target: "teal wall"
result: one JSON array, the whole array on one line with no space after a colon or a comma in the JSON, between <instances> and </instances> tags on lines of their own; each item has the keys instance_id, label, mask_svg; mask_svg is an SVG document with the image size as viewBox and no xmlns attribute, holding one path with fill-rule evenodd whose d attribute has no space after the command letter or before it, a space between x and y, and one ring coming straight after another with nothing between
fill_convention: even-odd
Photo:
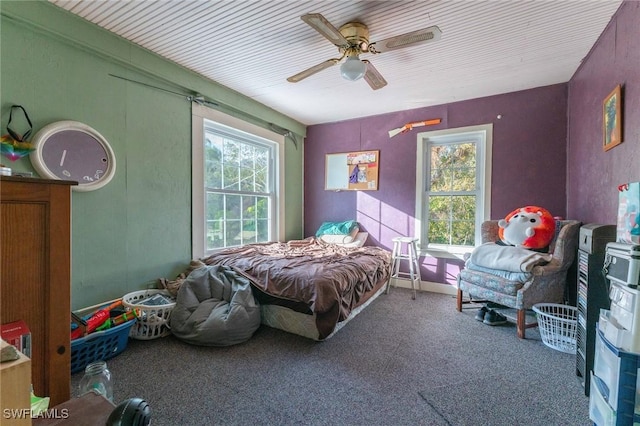
<instances>
[{"instance_id":1,"label":"teal wall","mask_svg":"<svg viewBox=\"0 0 640 426\"><path fill-rule=\"evenodd\" d=\"M303 125L242 95L161 58L45 2L2 2L0 6L0 106L2 131L6 129L11 104L23 105L31 116L35 132L47 124L62 120L80 121L94 128L108 140L116 154L117 168L114 179L104 187L94 192L72 192L72 308L77 309L119 297L129 292L155 285L157 277L173 278L191 261L191 104L186 98L113 77L109 73L181 93L200 93L221 104L220 110L263 126L273 123L296 132L300 142L306 130ZM287 141L285 152L285 238L302 238L302 146ZM3 156L2 162L17 171L34 171L28 157L12 163Z\"/></svg>"}]
</instances>

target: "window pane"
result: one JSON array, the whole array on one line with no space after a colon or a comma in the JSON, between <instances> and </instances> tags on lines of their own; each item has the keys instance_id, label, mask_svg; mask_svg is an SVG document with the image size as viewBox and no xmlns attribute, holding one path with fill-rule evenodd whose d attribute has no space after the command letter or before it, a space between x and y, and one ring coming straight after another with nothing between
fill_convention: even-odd
<instances>
[{"instance_id":1,"label":"window pane","mask_svg":"<svg viewBox=\"0 0 640 426\"><path fill-rule=\"evenodd\" d=\"M225 236L226 234L226 247L232 246L236 246L241 244L241 220L227 220L226 223Z\"/></svg>"},{"instance_id":2,"label":"window pane","mask_svg":"<svg viewBox=\"0 0 640 426\"><path fill-rule=\"evenodd\" d=\"M223 167L222 160L222 148L223 142L221 137L209 133L205 135L205 147L204 151L205 159L205 186L211 188L215 188L217 189L222 187L222 171Z\"/></svg>"},{"instance_id":3,"label":"window pane","mask_svg":"<svg viewBox=\"0 0 640 426\"><path fill-rule=\"evenodd\" d=\"M430 191L434 192L451 191L451 181L452 177L450 169L437 168L431 170L431 184Z\"/></svg>"},{"instance_id":4,"label":"window pane","mask_svg":"<svg viewBox=\"0 0 640 426\"><path fill-rule=\"evenodd\" d=\"M268 149L264 148L257 148L255 152L255 159L256 169L266 169L268 165L269 161L269 153Z\"/></svg>"},{"instance_id":5,"label":"window pane","mask_svg":"<svg viewBox=\"0 0 640 426\"><path fill-rule=\"evenodd\" d=\"M453 196L452 199L452 220L469 220L474 221L475 215L476 196Z\"/></svg>"},{"instance_id":6,"label":"window pane","mask_svg":"<svg viewBox=\"0 0 640 426\"><path fill-rule=\"evenodd\" d=\"M455 191L474 191L476 184L476 173L475 168L452 168L453 183L452 188Z\"/></svg>"},{"instance_id":7,"label":"window pane","mask_svg":"<svg viewBox=\"0 0 640 426\"><path fill-rule=\"evenodd\" d=\"M256 169L255 176L255 192L268 192L268 171L265 167L260 169Z\"/></svg>"},{"instance_id":8,"label":"window pane","mask_svg":"<svg viewBox=\"0 0 640 426\"><path fill-rule=\"evenodd\" d=\"M447 196L431 196L429 199L429 220L443 220L448 221L450 217L451 205L451 197Z\"/></svg>"},{"instance_id":9,"label":"window pane","mask_svg":"<svg viewBox=\"0 0 640 426\"><path fill-rule=\"evenodd\" d=\"M234 140L225 139L224 144L224 150L223 154L224 156L223 160L225 165L229 165L233 164L237 166L240 161L240 148L239 144L233 141Z\"/></svg>"},{"instance_id":10,"label":"window pane","mask_svg":"<svg viewBox=\"0 0 640 426\"><path fill-rule=\"evenodd\" d=\"M264 219L258 219L257 224L257 242L268 242L269 240L269 224L268 220Z\"/></svg>"},{"instance_id":11,"label":"window pane","mask_svg":"<svg viewBox=\"0 0 640 426\"><path fill-rule=\"evenodd\" d=\"M241 218L241 197L236 195L226 195L225 197L226 203L225 207L226 215L226 220L235 220Z\"/></svg>"},{"instance_id":12,"label":"window pane","mask_svg":"<svg viewBox=\"0 0 640 426\"><path fill-rule=\"evenodd\" d=\"M243 220L242 223L243 224L241 244L248 244L256 242L256 237L257 233L255 229L255 220Z\"/></svg>"},{"instance_id":13,"label":"window pane","mask_svg":"<svg viewBox=\"0 0 640 426\"><path fill-rule=\"evenodd\" d=\"M449 244L449 236L450 232L449 227L449 222L445 221L435 220L436 221L429 220L429 242L436 244Z\"/></svg>"},{"instance_id":14,"label":"window pane","mask_svg":"<svg viewBox=\"0 0 640 426\"><path fill-rule=\"evenodd\" d=\"M268 220L270 217L269 213L270 211L270 199L266 195L262 197L257 197L256 211L256 215L257 219L264 219Z\"/></svg>"},{"instance_id":15,"label":"window pane","mask_svg":"<svg viewBox=\"0 0 640 426\"><path fill-rule=\"evenodd\" d=\"M466 167L475 169L476 165L476 145L473 143L461 143L463 144L453 145L454 151L453 155L455 164L462 167Z\"/></svg>"},{"instance_id":16,"label":"window pane","mask_svg":"<svg viewBox=\"0 0 640 426\"><path fill-rule=\"evenodd\" d=\"M269 162L269 150L265 148L256 148L255 165L255 192L268 192L269 190L268 180Z\"/></svg>"},{"instance_id":17,"label":"window pane","mask_svg":"<svg viewBox=\"0 0 640 426\"><path fill-rule=\"evenodd\" d=\"M224 195L218 193L206 192L206 219L209 220L224 219Z\"/></svg>"},{"instance_id":18,"label":"window pane","mask_svg":"<svg viewBox=\"0 0 640 426\"><path fill-rule=\"evenodd\" d=\"M240 190L239 181L239 167L233 164L229 165L225 163L223 170L223 189L234 190Z\"/></svg>"},{"instance_id":19,"label":"window pane","mask_svg":"<svg viewBox=\"0 0 640 426\"><path fill-rule=\"evenodd\" d=\"M240 159L239 157L241 167L245 168L254 169L254 157L255 149L252 145L242 144L240 147Z\"/></svg>"},{"instance_id":20,"label":"window pane","mask_svg":"<svg viewBox=\"0 0 640 426\"><path fill-rule=\"evenodd\" d=\"M474 245L475 239L475 223L472 219L472 221L453 221L451 225L451 245Z\"/></svg>"},{"instance_id":21,"label":"window pane","mask_svg":"<svg viewBox=\"0 0 640 426\"><path fill-rule=\"evenodd\" d=\"M242 198L243 216L245 218L252 218L255 216L256 208L256 201L257 197L253 196L243 196Z\"/></svg>"},{"instance_id":22,"label":"window pane","mask_svg":"<svg viewBox=\"0 0 640 426\"><path fill-rule=\"evenodd\" d=\"M255 187L254 182L254 172L253 168L243 167L239 169L240 175L240 191L249 191L253 192Z\"/></svg>"},{"instance_id":23,"label":"window pane","mask_svg":"<svg viewBox=\"0 0 640 426\"><path fill-rule=\"evenodd\" d=\"M221 218L220 220L207 221L206 234L206 249L210 250L224 247L224 222Z\"/></svg>"},{"instance_id":24,"label":"window pane","mask_svg":"<svg viewBox=\"0 0 640 426\"><path fill-rule=\"evenodd\" d=\"M451 183L451 172L447 165L446 156L446 146L432 146L430 152L430 164L431 172L430 181L431 179L430 191L449 191Z\"/></svg>"},{"instance_id":25,"label":"window pane","mask_svg":"<svg viewBox=\"0 0 640 426\"><path fill-rule=\"evenodd\" d=\"M255 219L256 213L256 197L252 196L242 196L243 212L243 243L255 242L256 233L256 223Z\"/></svg>"}]
</instances>

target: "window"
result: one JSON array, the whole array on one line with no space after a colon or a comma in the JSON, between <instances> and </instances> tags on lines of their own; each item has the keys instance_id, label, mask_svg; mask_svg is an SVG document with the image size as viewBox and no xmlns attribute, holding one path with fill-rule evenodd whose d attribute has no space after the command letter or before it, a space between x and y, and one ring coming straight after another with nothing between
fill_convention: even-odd
<instances>
[{"instance_id":1,"label":"window","mask_svg":"<svg viewBox=\"0 0 640 426\"><path fill-rule=\"evenodd\" d=\"M278 140L284 141L280 135L252 126L221 113L194 104L193 128L193 245L194 257L206 255L218 249L252 243L278 240L279 197L277 159L280 151Z\"/></svg>"},{"instance_id":2,"label":"window","mask_svg":"<svg viewBox=\"0 0 640 426\"><path fill-rule=\"evenodd\" d=\"M422 248L439 248L454 252L480 243L480 224L489 217L491 149L492 125L465 128L423 133L418 135L418 157L416 207L416 231L420 239Z\"/></svg>"}]
</instances>

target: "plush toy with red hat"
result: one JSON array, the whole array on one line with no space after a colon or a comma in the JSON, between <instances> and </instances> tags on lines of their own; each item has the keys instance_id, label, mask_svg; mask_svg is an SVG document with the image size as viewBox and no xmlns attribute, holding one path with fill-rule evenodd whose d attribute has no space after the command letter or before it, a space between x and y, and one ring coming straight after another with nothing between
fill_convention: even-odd
<instances>
[{"instance_id":1,"label":"plush toy with red hat","mask_svg":"<svg viewBox=\"0 0 640 426\"><path fill-rule=\"evenodd\" d=\"M548 248L555 234L555 221L551 213L542 207L534 206L526 206L514 210L498 222L499 230L498 232L500 240L505 244L537 251L548 251Z\"/></svg>"}]
</instances>

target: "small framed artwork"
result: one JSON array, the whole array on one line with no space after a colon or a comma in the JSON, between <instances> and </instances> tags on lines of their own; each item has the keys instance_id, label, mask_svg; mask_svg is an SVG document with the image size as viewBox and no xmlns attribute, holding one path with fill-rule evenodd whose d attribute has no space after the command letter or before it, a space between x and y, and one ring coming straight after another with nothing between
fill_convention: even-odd
<instances>
[{"instance_id":1,"label":"small framed artwork","mask_svg":"<svg viewBox=\"0 0 640 426\"><path fill-rule=\"evenodd\" d=\"M621 86L617 85L613 91L607 96L603 102L603 149L606 151L622 143L622 103Z\"/></svg>"}]
</instances>

